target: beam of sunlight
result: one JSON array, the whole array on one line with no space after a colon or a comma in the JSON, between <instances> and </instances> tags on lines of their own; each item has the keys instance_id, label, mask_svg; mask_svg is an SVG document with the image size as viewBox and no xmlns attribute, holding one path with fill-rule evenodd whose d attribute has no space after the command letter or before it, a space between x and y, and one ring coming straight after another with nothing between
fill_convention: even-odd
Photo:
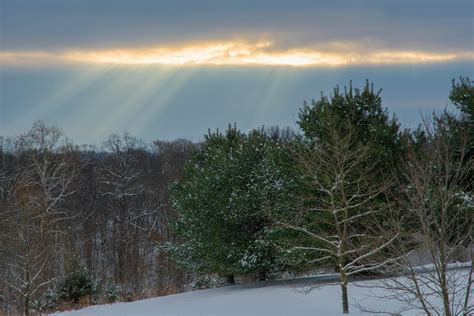
<instances>
[{"instance_id":1,"label":"beam of sunlight","mask_svg":"<svg viewBox=\"0 0 474 316\"><path fill-rule=\"evenodd\" d=\"M134 115L138 115L142 113L148 102L155 91L160 90L164 83L166 83L175 71L169 67L164 69L160 68L144 74L140 71L130 71L124 70L127 74L123 80L126 87L125 89L128 93L121 98L119 103L114 105L113 111L102 121L101 126L106 130L114 129L118 126L122 126L126 127L130 122Z\"/></svg>"},{"instance_id":2,"label":"beam of sunlight","mask_svg":"<svg viewBox=\"0 0 474 316\"><path fill-rule=\"evenodd\" d=\"M151 127L150 125L156 121L157 116L161 114L170 104L173 99L183 87L194 75L197 70L195 69L187 69L185 70L177 68L175 72L170 75L166 80L162 80L159 86L154 88L154 93L149 96L146 106L140 113L138 113L133 122L134 129L133 132L140 134ZM155 136L159 138L160 134Z\"/></svg>"},{"instance_id":3,"label":"beam of sunlight","mask_svg":"<svg viewBox=\"0 0 474 316\"><path fill-rule=\"evenodd\" d=\"M123 130L127 130L129 126L112 126L109 124L105 124L114 114L121 103L129 93L130 82L128 73L119 69L114 69L97 82L89 93L81 98L80 105L76 106L68 111L68 118L64 123L65 126L69 126L76 129L82 129L84 134L84 138L95 139L96 135L106 135ZM76 119L80 116L81 120Z\"/></svg>"},{"instance_id":4,"label":"beam of sunlight","mask_svg":"<svg viewBox=\"0 0 474 316\"><path fill-rule=\"evenodd\" d=\"M82 63L124 65L166 65L179 66L208 65L217 66L232 65L257 66L332 67L351 65L413 64L446 62L456 60L474 60L474 55L473 51L461 52L439 52L433 51L381 49L369 49L360 45L337 45L323 49L309 48L297 48L278 49L269 41L252 43L248 41L215 41L178 45L158 46L143 48L106 49L98 50L78 50L58 52L18 51L8 51L0 53L0 63L10 65L35 64L35 62L49 63Z\"/></svg>"},{"instance_id":5,"label":"beam of sunlight","mask_svg":"<svg viewBox=\"0 0 474 316\"><path fill-rule=\"evenodd\" d=\"M33 106L28 112L23 114L12 122L13 126L25 121L33 122L39 118L46 118L75 98L81 93L88 90L110 72L111 68L110 66L94 66L83 69L79 72L75 72L69 76L67 80L53 89L47 90L47 94L36 101Z\"/></svg>"},{"instance_id":6,"label":"beam of sunlight","mask_svg":"<svg viewBox=\"0 0 474 316\"><path fill-rule=\"evenodd\" d=\"M258 101L256 102L259 106L255 108L256 113L253 115L254 120L253 125L257 126L261 125L270 110L272 112L272 108L275 102L277 102L277 98L282 96L287 89L289 89L289 84L294 78L294 72L285 68L273 68L268 74L264 81L264 86L262 87Z\"/></svg>"}]
</instances>

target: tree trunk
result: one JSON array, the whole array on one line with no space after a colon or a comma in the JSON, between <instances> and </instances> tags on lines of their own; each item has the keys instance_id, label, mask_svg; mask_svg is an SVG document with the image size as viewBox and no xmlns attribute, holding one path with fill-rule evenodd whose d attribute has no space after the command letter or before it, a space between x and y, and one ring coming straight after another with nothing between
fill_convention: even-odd
<instances>
[{"instance_id":1,"label":"tree trunk","mask_svg":"<svg viewBox=\"0 0 474 316\"><path fill-rule=\"evenodd\" d=\"M230 274L226 276L226 282L229 284L235 284L235 279L234 274Z\"/></svg>"},{"instance_id":2,"label":"tree trunk","mask_svg":"<svg viewBox=\"0 0 474 316\"><path fill-rule=\"evenodd\" d=\"M29 296L27 295L24 300L24 310L25 316L29 316L30 315L29 310L29 305L30 303Z\"/></svg>"},{"instance_id":3,"label":"tree trunk","mask_svg":"<svg viewBox=\"0 0 474 316\"><path fill-rule=\"evenodd\" d=\"M266 272L264 271L259 271L258 274L258 281L265 281L266 279Z\"/></svg>"},{"instance_id":4,"label":"tree trunk","mask_svg":"<svg viewBox=\"0 0 474 316\"><path fill-rule=\"evenodd\" d=\"M349 314L348 296L347 283L347 281L343 281L341 285L342 293L342 299L343 313L345 314Z\"/></svg>"},{"instance_id":5,"label":"tree trunk","mask_svg":"<svg viewBox=\"0 0 474 316\"><path fill-rule=\"evenodd\" d=\"M472 279L472 275L474 274L474 257L473 257L470 271L468 279L468 285L466 290L466 294L464 304L464 310L466 311L468 310L470 293L471 293L471 288L474 283Z\"/></svg>"},{"instance_id":6,"label":"tree trunk","mask_svg":"<svg viewBox=\"0 0 474 316\"><path fill-rule=\"evenodd\" d=\"M444 308L444 316L451 316L450 304L449 295L449 291L448 287L449 287L446 274L447 263L447 259L445 246L443 242L440 242L439 246L439 261L440 261L438 274L440 279L440 284L442 297ZM446 216L445 212L443 210L442 214L441 223L443 224ZM447 225L442 225L443 228ZM442 233L443 231L439 232Z\"/></svg>"},{"instance_id":7,"label":"tree trunk","mask_svg":"<svg viewBox=\"0 0 474 316\"><path fill-rule=\"evenodd\" d=\"M440 269L442 269L441 274L441 289L443 302L444 308L444 315L447 316L451 316L450 304L449 297L449 292L447 283L446 278L446 274L444 266Z\"/></svg>"}]
</instances>

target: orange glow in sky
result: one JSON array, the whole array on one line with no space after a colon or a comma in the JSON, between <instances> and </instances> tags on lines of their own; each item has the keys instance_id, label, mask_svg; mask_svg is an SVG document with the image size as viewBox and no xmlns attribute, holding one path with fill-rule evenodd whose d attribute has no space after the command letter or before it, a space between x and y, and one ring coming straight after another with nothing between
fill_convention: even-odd
<instances>
[{"instance_id":1,"label":"orange glow in sky","mask_svg":"<svg viewBox=\"0 0 474 316\"><path fill-rule=\"evenodd\" d=\"M365 50L358 48L348 49L342 45L338 48L320 50L308 48L275 49L270 41L252 43L245 41L216 41L175 46L158 46L146 48L135 48L63 51L59 52L25 51L12 51L0 52L0 63L5 65L49 63L82 63L128 65L157 65L190 66L194 65L265 66L321 67L328 66L401 64L411 64L445 62L459 59L470 60L474 59L474 52L437 52L410 50L385 50L381 49Z\"/></svg>"}]
</instances>

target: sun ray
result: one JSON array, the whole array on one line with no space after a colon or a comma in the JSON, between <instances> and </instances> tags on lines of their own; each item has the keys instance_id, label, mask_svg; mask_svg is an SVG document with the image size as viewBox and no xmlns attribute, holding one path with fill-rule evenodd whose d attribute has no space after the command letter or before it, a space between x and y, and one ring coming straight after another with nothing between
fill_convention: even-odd
<instances>
[{"instance_id":1,"label":"sun ray","mask_svg":"<svg viewBox=\"0 0 474 316\"><path fill-rule=\"evenodd\" d=\"M126 96L127 88L129 84L128 77L128 73L120 69L113 69L95 83L93 88L90 89L88 94L81 97L76 103L80 102L80 105L73 108L68 109L68 120L64 123L72 128L83 129L86 138L89 137L94 138L95 135L107 135L117 131L117 127L105 126L104 123L115 112L116 106L120 105L121 100ZM83 119L77 120L78 116ZM79 122L83 122L78 127Z\"/></svg>"},{"instance_id":2,"label":"sun ray","mask_svg":"<svg viewBox=\"0 0 474 316\"><path fill-rule=\"evenodd\" d=\"M256 126L261 125L268 113L276 99L283 94L284 90L289 88L288 82L294 79L291 71L287 68L278 68L272 68L265 79L265 85L260 94L259 99L256 103L260 105L256 108L256 112L254 116L254 121L253 125Z\"/></svg>"},{"instance_id":3,"label":"sun ray","mask_svg":"<svg viewBox=\"0 0 474 316\"><path fill-rule=\"evenodd\" d=\"M13 122L13 126L23 121L28 121L32 122L41 117L48 117L77 96L79 94L95 84L110 72L112 66L108 65L94 65L96 66L89 67L78 72L74 71L65 82L51 90L47 90L48 94L43 98L37 100L31 109Z\"/></svg>"},{"instance_id":4,"label":"sun ray","mask_svg":"<svg viewBox=\"0 0 474 316\"><path fill-rule=\"evenodd\" d=\"M186 83L194 77L196 69L188 69L185 71L181 68L175 68L175 72L166 80L162 82L162 85L158 89L154 89L155 93L150 95L146 106L141 113L138 113L133 123L136 133L142 133L144 130L149 128L152 123L169 105Z\"/></svg>"},{"instance_id":5,"label":"sun ray","mask_svg":"<svg viewBox=\"0 0 474 316\"><path fill-rule=\"evenodd\" d=\"M128 126L131 120L133 120L135 115L142 115L147 106L147 104L156 91L161 91L163 87L172 77L175 71L175 70L170 67L161 67L154 70L147 70L147 74L143 74L140 70L133 72L128 72L128 75L123 79L126 81L127 89L130 93L122 98L121 98L120 102L102 123L102 127L107 130L114 128L116 126Z\"/></svg>"}]
</instances>

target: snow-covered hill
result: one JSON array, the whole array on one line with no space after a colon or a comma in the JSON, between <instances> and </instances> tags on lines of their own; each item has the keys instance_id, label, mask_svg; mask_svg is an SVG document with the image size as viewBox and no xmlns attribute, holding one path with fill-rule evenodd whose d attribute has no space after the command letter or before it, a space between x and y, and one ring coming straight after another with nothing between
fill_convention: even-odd
<instances>
[{"instance_id":1,"label":"snow-covered hill","mask_svg":"<svg viewBox=\"0 0 474 316\"><path fill-rule=\"evenodd\" d=\"M340 290L339 286L333 285L324 285L305 294L305 290L310 286L322 281L317 278L305 278L289 281L271 281L206 290L202 290L127 303L120 303L89 307L81 310L56 314L54 315L71 316L135 316L144 315L163 316L167 315L180 316L200 315L215 316L240 315L244 316L261 315L341 315ZM380 298L385 294L382 290L371 287L378 281L360 281L349 284L350 312L354 315L366 315L358 307L362 306L369 307L372 312L395 314L400 313L404 306L400 301ZM404 311L401 315L423 315L418 311ZM322 277L325 282L331 277Z\"/></svg>"}]
</instances>

